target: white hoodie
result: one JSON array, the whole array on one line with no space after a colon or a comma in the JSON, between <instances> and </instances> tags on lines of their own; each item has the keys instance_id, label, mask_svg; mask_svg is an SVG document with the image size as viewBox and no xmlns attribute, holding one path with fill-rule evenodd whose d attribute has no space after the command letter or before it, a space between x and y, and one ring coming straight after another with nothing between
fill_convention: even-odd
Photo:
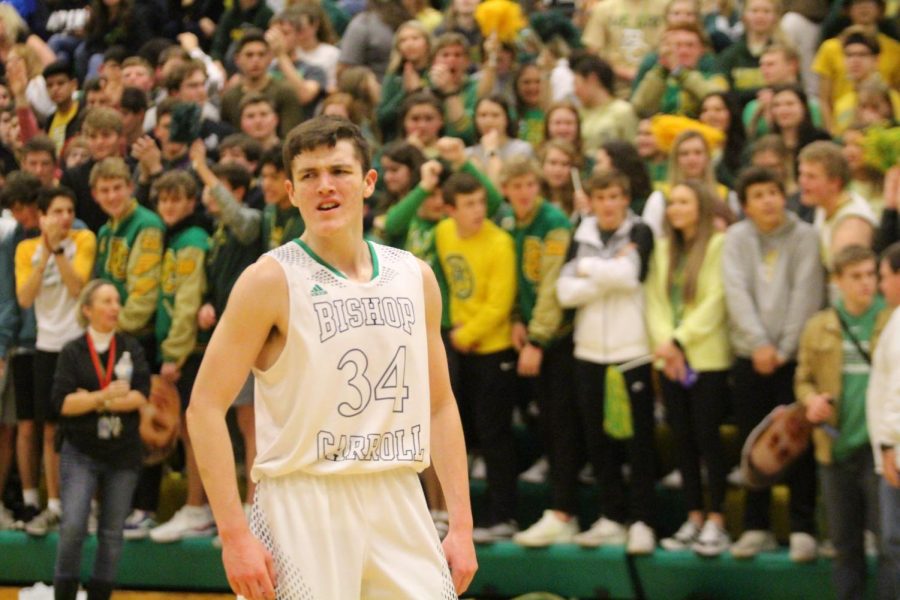
<instances>
[{"instance_id":1,"label":"white hoodie","mask_svg":"<svg viewBox=\"0 0 900 600\"><path fill-rule=\"evenodd\" d=\"M576 308L574 339L575 345L574 355L577 359L598 364L617 364L647 355L650 351L644 316L645 311L642 277L646 272L645 263L652 247L652 231L631 214L608 241L603 243L595 217L586 217L576 230L573 239L574 257L564 265L557 283L557 296L563 308ZM647 240L643 262L637 246L633 245L632 237Z\"/></svg>"}]
</instances>

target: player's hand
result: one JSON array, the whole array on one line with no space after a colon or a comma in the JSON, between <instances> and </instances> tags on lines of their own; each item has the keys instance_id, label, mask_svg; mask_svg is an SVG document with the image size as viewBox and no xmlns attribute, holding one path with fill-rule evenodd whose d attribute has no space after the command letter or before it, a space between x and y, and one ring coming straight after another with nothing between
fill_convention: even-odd
<instances>
[{"instance_id":1,"label":"player's hand","mask_svg":"<svg viewBox=\"0 0 900 600\"><path fill-rule=\"evenodd\" d=\"M538 346L526 343L519 353L517 369L518 374L523 377L536 377L540 374L540 370L542 361L543 353L542 349Z\"/></svg>"},{"instance_id":2,"label":"player's hand","mask_svg":"<svg viewBox=\"0 0 900 600\"><path fill-rule=\"evenodd\" d=\"M275 590L275 574L272 556L268 551L248 530L243 536L229 540L223 539L223 549L222 556L228 582L234 592L248 600L272 600L276 599Z\"/></svg>"},{"instance_id":3,"label":"player's hand","mask_svg":"<svg viewBox=\"0 0 900 600\"><path fill-rule=\"evenodd\" d=\"M460 595L467 589L473 579L478 567L471 531L467 533L454 530L452 526L442 543L443 550L449 566L456 593Z\"/></svg>"},{"instance_id":4,"label":"player's hand","mask_svg":"<svg viewBox=\"0 0 900 600\"><path fill-rule=\"evenodd\" d=\"M898 470L896 460L896 451L893 447L882 451L882 465L883 475L888 484L895 488L900 488L900 473Z\"/></svg>"},{"instance_id":5,"label":"player's hand","mask_svg":"<svg viewBox=\"0 0 900 600\"><path fill-rule=\"evenodd\" d=\"M818 394L810 397L806 403L806 416L809 421L818 424L826 421L833 415L833 408L830 396L826 394Z\"/></svg>"}]
</instances>

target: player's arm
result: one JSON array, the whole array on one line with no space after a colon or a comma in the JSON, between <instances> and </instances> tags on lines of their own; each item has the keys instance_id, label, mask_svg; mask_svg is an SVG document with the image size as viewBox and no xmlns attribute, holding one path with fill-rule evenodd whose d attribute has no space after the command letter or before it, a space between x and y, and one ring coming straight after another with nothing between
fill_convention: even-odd
<instances>
[{"instance_id":1,"label":"player's arm","mask_svg":"<svg viewBox=\"0 0 900 600\"><path fill-rule=\"evenodd\" d=\"M457 593L461 594L469 585L477 569L477 564L472 536L473 521L471 509L465 443L457 405L451 388L445 351L441 338L441 294L435 275L427 264L420 261L420 266L423 276L428 350L429 380L431 399L431 438L432 460L446 500L449 514L449 532L442 543Z\"/></svg>"},{"instance_id":2,"label":"player's arm","mask_svg":"<svg viewBox=\"0 0 900 600\"><path fill-rule=\"evenodd\" d=\"M204 487L209 498L223 544L223 559L229 583L234 591L250 600L274 597L271 557L252 535L244 514L238 490L232 447L225 419L227 411L243 385L252 366L256 364L262 368L269 365L257 363L264 358L264 346L273 334L286 331L288 308L288 291L283 272L278 264L269 258L263 258L244 272L234 286L226 309L208 346L194 386L187 414L187 423Z\"/></svg>"}]
</instances>

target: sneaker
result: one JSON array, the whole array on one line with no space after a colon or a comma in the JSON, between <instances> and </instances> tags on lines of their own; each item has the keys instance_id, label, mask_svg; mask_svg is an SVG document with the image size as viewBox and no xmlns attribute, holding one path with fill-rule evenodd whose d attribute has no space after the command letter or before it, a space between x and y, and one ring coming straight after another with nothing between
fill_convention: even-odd
<instances>
[{"instance_id":1,"label":"sneaker","mask_svg":"<svg viewBox=\"0 0 900 600\"><path fill-rule=\"evenodd\" d=\"M673 470L661 479L660 484L667 489L681 489L683 484L682 476L680 470Z\"/></svg>"},{"instance_id":2,"label":"sneaker","mask_svg":"<svg viewBox=\"0 0 900 600\"><path fill-rule=\"evenodd\" d=\"M486 464L483 457L477 456L473 459L470 474L470 478L476 480L482 480L486 479Z\"/></svg>"},{"instance_id":3,"label":"sneaker","mask_svg":"<svg viewBox=\"0 0 900 600\"><path fill-rule=\"evenodd\" d=\"M34 536L41 537L46 535L50 532L58 529L60 523L61 515L47 508L31 520L25 526L25 530L29 535Z\"/></svg>"},{"instance_id":4,"label":"sneaker","mask_svg":"<svg viewBox=\"0 0 900 600\"><path fill-rule=\"evenodd\" d=\"M777 543L773 532L762 530L748 530L743 533L736 543L733 544L730 549L732 556L738 559L747 559L752 558L761 552L769 552L777 549Z\"/></svg>"},{"instance_id":5,"label":"sneaker","mask_svg":"<svg viewBox=\"0 0 900 600\"><path fill-rule=\"evenodd\" d=\"M573 517L567 521L560 519L553 510L545 510L541 519L536 522L527 529L514 535L512 539L516 544L527 547L543 547L555 544L571 543L574 537L579 532L578 519Z\"/></svg>"},{"instance_id":6,"label":"sneaker","mask_svg":"<svg viewBox=\"0 0 900 600\"><path fill-rule=\"evenodd\" d=\"M789 556L791 560L796 563L807 563L816 560L817 556L817 543L815 538L811 534L800 532L795 532L790 535L789 541L790 545Z\"/></svg>"},{"instance_id":7,"label":"sneaker","mask_svg":"<svg viewBox=\"0 0 900 600\"><path fill-rule=\"evenodd\" d=\"M158 526L153 513L139 509L135 509L126 519L123 532L124 539L131 540L143 539L147 537L152 529Z\"/></svg>"},{"instance_id":8,"label":"sneaker","mask_svg":"<svg viewBox=\"0 0 900 600\"><path fill-rule=\"evenodd\" d=\"M662 539L660 545L666 550L674 551L675 550L685 550L690 548L697 539L700 533L700 528L693 522L689 520L684 523L672 537Z\"/></svg>"},{"instance_id":9,"label":"sneaker","mask_svg":"<svg viewBox=\"0 0 900 600\"><path fill-rule=\"evenodd\" d=\"M1 505L0 506L0 530L7 530L14 529L16 524L16 520L13 515L12 511Z\"/></svg>"},{"instance_id":10,"label":"sneaker","mask_svg":"<svg viewBox=\"0 0 900 600\"><path fill-rule=\"evenodd\" d=\"M637 521L630 526L627 534L626 553L632 555L649 555L654 552L656 545L655 531L642 521Z\"/></svg>"},{"instance_id":11,"label":"sneaker","mask_svg":"<svg viewBox=\"0 0 900 600\"><path fill-rule=\"evenodd\" d=\"M473 533L473 541L477 544L486 544L499 541L510 540L519 530L517 523L513 520L504 521L487 526L474 528Z\"/></svg>"},{"instance_id":12,"label":"sneaker","mask_svg":"<svg viewBox=\"0 0 900 600\"><path fill-rule=\"evenodd\" d=\"M163 543L171 543L187 538L213 536L215 532L215 524L209 505L199 506L190 506L186 505L176 512L174 516L167 522L151 530L149 535L154 542Z\"/></svg>"},{"instance_id":13,"label":"sneaker","mask_svg":"<svg viewBox=\"0 0 900 600\"><path fill-rule=\"evenodd\" d=\"M13 528L17 530L24 530L26 524L28 523L40 514L42 512L37 506L26 504L14 512L14 518L15 520Z\"/></svg>"},{"instance_id":14,"label":"sneaker","mask_svg":"<svg viewBox=\"0 0 900 600\"><path fill-rule=\"evenodd\" d=\"M731 544L731 540L725 529L716 524L711 520L707 520L702 529L699 536L692 546L693 551L701 556L708 557L716 557L728 550Z\"/></svg>"},{"instance_id":15,"label":"sneaker","mask_svg":"<svg viewBox=\"0 0 900 600\"><path fill-rule=\"evenodd\" d=\"M605 545L621 545L626 543L627 535L627 529L620 523L601 517L589 529L574 536L573 541L580 546L590 548Z\"/></svg>"},{"instance_id":16,"label":"sneaker","mask_svg":"<svg viewBox=\"0 0 900 600\"><path fill-rule=\"evenodd\" d=\"M549 469L549 463L547 458L542 456L530 467L519 475L518 480L535 484L540 484L546 481Z\"/></svg>"}]
</instances>

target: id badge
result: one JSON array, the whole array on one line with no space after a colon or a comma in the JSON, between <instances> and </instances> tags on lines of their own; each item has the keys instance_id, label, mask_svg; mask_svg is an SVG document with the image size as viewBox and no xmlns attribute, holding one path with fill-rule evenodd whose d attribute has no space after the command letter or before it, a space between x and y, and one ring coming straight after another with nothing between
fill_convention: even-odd
<instances>
[{"instance_id":1,"label":"id badge","mask_svg":"<svg viewBox=\"0 0 900 600\"><path fill-rule=\"evenodd\" d=\"M98 431L97 433L98 439L106 440L111 438L112 434L112 425L110 421L110 417L106 416L102 416L98 418Z\"/></svg>"}]
</instances>

